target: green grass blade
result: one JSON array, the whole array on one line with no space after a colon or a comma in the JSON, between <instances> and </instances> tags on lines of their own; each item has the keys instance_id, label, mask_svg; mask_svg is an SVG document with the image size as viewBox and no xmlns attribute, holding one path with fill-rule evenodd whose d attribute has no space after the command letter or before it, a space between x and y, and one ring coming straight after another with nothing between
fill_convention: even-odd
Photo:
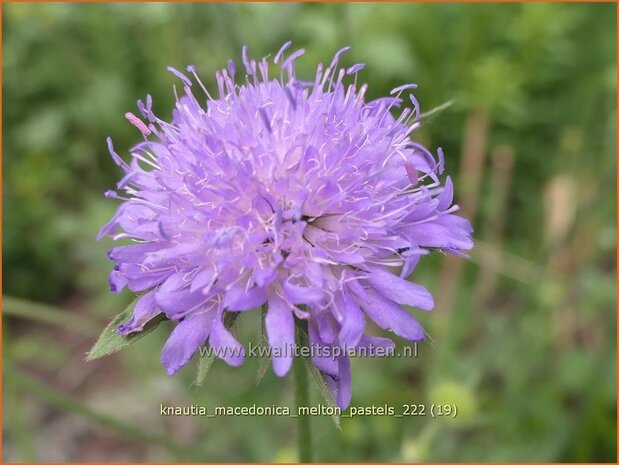
<instances>
[{"instance_id":1,"label":"green grass blade","mask_svg":"<svg viewBox=\"0 0 619 465\"><path fill-rule=\"evenodd\" d=\"M62 410L79 415L99 425L115 431L127 438L161 445L171 452L181 455L185 454L185 447L165 435L149 432L102 413L96 411L88 406L57 390L14 367L10 365L4 369L9 369L12 382L53 406Z\"/></svg>"},{"instance_id":2,"label":"green grass blade","mask_svg":"<svg viewBox=\"0 0 619 465\"><path fill-rule=\"evenodd\" d=\"M24 299L12 297L4 295L2 298L2 311L4 315L32 320L42 323L68 328L73 330L96 334L97 327L95 322L79 314L50 305L34 302Z\"/></svg>"}]
</instances>

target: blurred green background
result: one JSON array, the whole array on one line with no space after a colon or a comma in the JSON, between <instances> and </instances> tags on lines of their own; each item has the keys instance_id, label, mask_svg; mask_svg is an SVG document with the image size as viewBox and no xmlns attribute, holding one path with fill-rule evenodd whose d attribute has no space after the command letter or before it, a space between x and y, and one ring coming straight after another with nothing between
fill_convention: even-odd
<instances>
[{"instance_id":1,"label":"blurred green background","mask_svg":"<svg viewBox=\"0 0 619 465\"><path fill-rule=\"evenodd\" d=\"M257 359L236 370L216 361L202 390L191 386L195 364L169 379L159 364L159 352L170 326L162 328L120 354L87 364L82 359L104 324L127 305L132 296L110 294L107 284L109 240L93 241L98 229L112 214L117 203L102 196L122 175L107 154L105 137L110 134L122 154L138 139L136 130L122 116L149 92L161 117L171 114L174 78L164 67L196 64L203 80L212 86L212 74L230 58L238 60L244 43L257 58L276 51L288 38L308 52L298 63L301 75L309 78L318 61L329 62L334 52L346 44L354 46L344 63L366 62L361 78L370 84L369 95L377 98L401 83L416 82L423 112L453 100L452 106L429 117L418 138L432 148L443 147L464 214L474 221L476 247L469 262L436 254L424 260L413 277L437 295L437 310L419 316L433 340L420 346L416 359L353 360L353 406L454 403L460 408L456 419L371 417L343 418L340 432L327 416L313 419L317 460L329 461L616 461L616 4L3 4L3 461L295 461L295 420L283 417L161 418L159 405L292 405L292 385L269 372L256 384ZM240 318L240 340L256 340L257 315ZM311 402L323 402L315 390Z\"/></svg>"}]
</instances>

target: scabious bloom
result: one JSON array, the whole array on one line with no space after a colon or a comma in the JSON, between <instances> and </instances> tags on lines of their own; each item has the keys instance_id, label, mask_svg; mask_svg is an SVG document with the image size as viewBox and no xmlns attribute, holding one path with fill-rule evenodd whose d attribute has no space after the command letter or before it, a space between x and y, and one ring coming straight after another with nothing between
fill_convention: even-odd
<instances>
[{"instance_id":1,"label":"scabious bloom","mask_svg":"<svg viewBox=\"0 0 619 465\"><path fill-rule=\"evenodd\" d=\"M357 75L364 65L337 66L347 47L337 52L328 67L318 66L312 82L297 79L294 62L305 52L301 49L285 57L290 41L274 57L278 78L269 77L269 60L254 61L243 48L243 84L237 84L234 62L216 73L217 93L212 96L189 65L186 75L169 67L179 79L185 94L177 98L171 123L154 115L150 96L138 105L142 119L129 112L126 117L142 133L143 141L131 149L131 163L124 162L108 140L110 154L126 175L107 196L123 200L114 216L99 234L131 239L133 243L111 249L108 256L117 263L109 278L112 291L119 292L126 286L133 292L145 292L136 303L132 318L117 329L122 336L142 330L147 322L161 313L177 323L163 349L160 360L170 376L185 365L201 345L208 343L230 366L243 363L243 348L223 322L226 313L266 308L264 323L275 374L283 377L291 367L295 337L295 319L306 320L309 342L312 348L346 348L338 357L325 356L327 350L313 350L312 363L322 372L337 404L345 409L351 400L351 372L347 350L363 347L393 347L391 339L365 335L367 319L409 341L423 340L426 334L416 319L402 304L430 311L435 303L428 290L407 280L421 257L433 249L455 254L472 247L470 223L454 214L452 181L439 182L445 161L439 149L437 158L410 137L420 125L420 111L409 84L393 89L389 97L366 101L367 84L357 86ZM408 95L411 104L394 116Z\"/></svg>"}]
</instances>

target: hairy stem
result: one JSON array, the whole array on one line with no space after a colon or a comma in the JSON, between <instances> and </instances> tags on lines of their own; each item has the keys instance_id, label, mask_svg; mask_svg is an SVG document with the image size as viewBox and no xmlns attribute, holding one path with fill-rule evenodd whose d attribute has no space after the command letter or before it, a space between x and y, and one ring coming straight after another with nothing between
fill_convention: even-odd
<instances>
[{"instance_id":1,"label":"hairy stem","mask_svg":"<svg viewBox=\"0 0 619 465\"><path fill-rule=\"evenodd\" d=\"M300 407L309 407L309 386L307 372L304 361L300 355L294 362L294 384L295 400L297 411L297 437L299 460L302 463L310 463L313 461L312 456L312 448L310 415L300 415Z\"/></svg>"}]
</instances>

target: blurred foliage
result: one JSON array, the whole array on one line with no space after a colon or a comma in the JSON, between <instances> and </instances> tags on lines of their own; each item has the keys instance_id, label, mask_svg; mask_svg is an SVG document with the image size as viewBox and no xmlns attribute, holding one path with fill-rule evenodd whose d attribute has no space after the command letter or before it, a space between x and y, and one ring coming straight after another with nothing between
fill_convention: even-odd
<instances>
[{"instance_id":1,"label":"blurred foliage","mask_svg":"<svg viewBox=\"0 0 619 465\"><path fill-rule=\"evenodd\" d=\"M370 417L342 418L342 432L336 431L328 417L314 419L318 460L336 461L615 461L616 447L616 225L616 4L517 4L167 4L20 4L3 6L3 244L4 292L11 296L58 305L92 319L110 319L130 302L130 295L115 296L107 291L107 240L95 243L94 236L116 207L101 196L121 176L106 152L105 137L111 134L120 153L137 141L136 131L123 117L137 99L152 94L158 115L170 114L175 78L164 69L195 64L205 81L230 58L239 59L241 45L248 44L254 57L275 52L288 38L308 52L299 62L299 74L310 76L317 62L326 62L342 45L354 46L345 63L366 62L361 77L370 84L369 97L379 97L401 83L416 82L423 111L454 99L455 105L429 118L419 137L433 148L443 147L458 190L460 156L470 114L485 114L489 122L487 152L502 144L514 148L515 158L500 247L512 263L536 271L529 281L501 276L494 298L477 305L474 290L481 266L477 256L465 264L455 306L444 329L437 313L418 316L435 341L422 345L417 359L354 360L353 406L445 402L461 406L458 419ZM257 361L250 360L238 370L216 361L201 391L189 388L196 371L190 368L168 380L156 357L166 335L159 330L107 364L83 364L83 353L94 340L89 332L50 333L50 327L27 318L37 307L5 321L4 357L14 366L39 375L89 406L155 432L130 438L128 429L55 395L40 396L40 386L24 377L20 384L4 372L6 405L14 405L4 417L5 460L128 460L295 460L290 418L163 419L158 404L247 405L291 404L291 386L270 373L256 386ZM58 425L78 431L101 423L125 441L91 455L59 446L48 438ZM494 215L490 157L485 157L475 235L481 243L491 234ZM443 256L433 256L420 268L414 277L438 294ZM162 432L188 444L184 453L151 440ZM256 320L248 314L238 329L245 341L255 337ZM50 423L45 411L50 405L66 414ZM550 219L558 215L560 228L550 235Z\"/></svg>"}]
</instances>

